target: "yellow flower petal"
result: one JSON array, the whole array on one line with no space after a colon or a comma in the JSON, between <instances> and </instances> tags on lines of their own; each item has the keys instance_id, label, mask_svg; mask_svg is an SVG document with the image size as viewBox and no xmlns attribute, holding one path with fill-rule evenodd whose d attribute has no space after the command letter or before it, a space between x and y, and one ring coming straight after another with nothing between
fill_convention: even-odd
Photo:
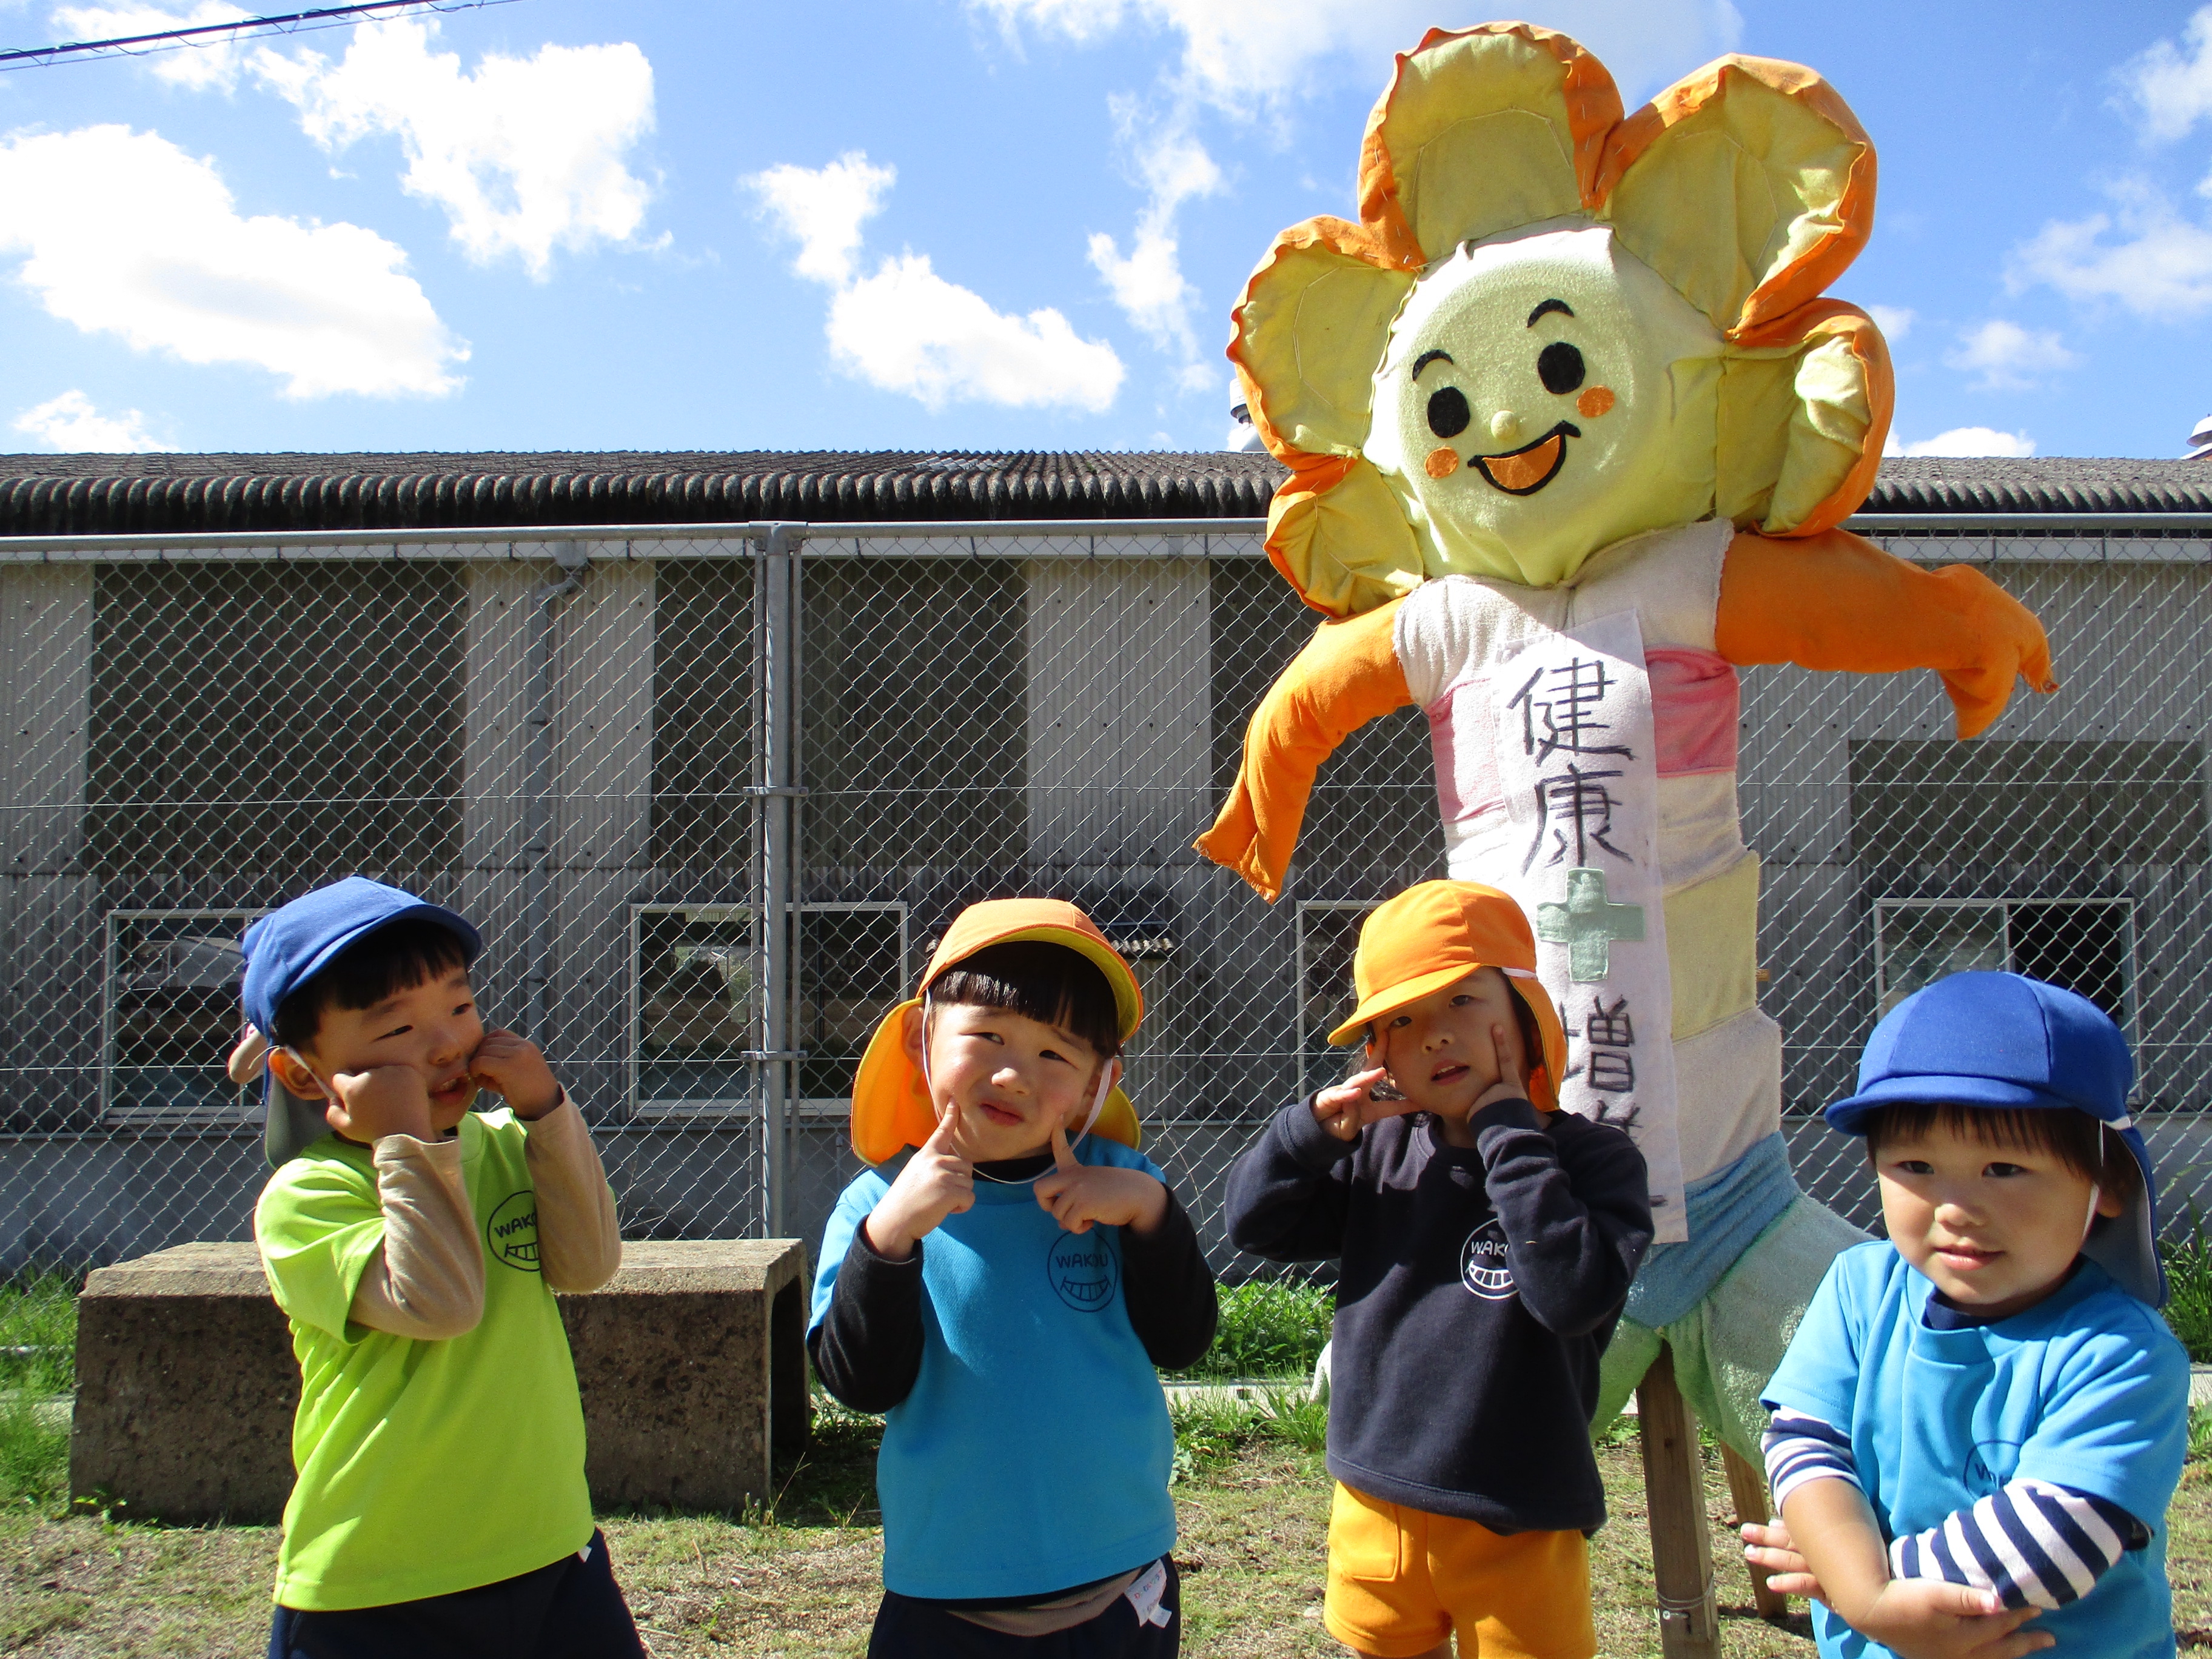
<instances>
[{"instance_id":1,"label":"yellow flower petal","mask_svg":"<svg viewBox=\"0 0 2212 1659\"><path fill-rule=\"evenodd\" d=\"M1310 606L1334 617L1355 616L1402 596L1425 580L1419 548L1396 499L1377 470L1362 458L1339 458L1303 470L1279 489L1272 506L1267 547L1271 559Z\"/></svg>"},{"instance_id":2,"label":"yellow flower petal","mask_svg":"<svg viewBox=\"0 0 2212 1659\"><path fill-rule=\"evenodd\" d=\"M1283 232L1255 271L1235 313L1236 332L1229 354L1241 368L1254 422L1272 451L1288 461L1288 451L1339 455L1356 453L1367 436L1376 369L1387 345L1389 328L1414 279L1411 272L1379 263L1380 252L1358 228L1341 220L1317 219Z\"/></svg>"}]
</instances>

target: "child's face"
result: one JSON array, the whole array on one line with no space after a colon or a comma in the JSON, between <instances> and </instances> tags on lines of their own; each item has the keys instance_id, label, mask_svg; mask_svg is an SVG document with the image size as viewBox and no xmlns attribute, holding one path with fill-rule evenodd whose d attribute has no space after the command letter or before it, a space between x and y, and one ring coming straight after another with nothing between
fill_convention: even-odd
<instances>
[{"instance_id":1,"label":"child's face","mask_svg":"<svg viewBox=\"0 0 2212 1659\"><path fill-rule=\"evenodd\" d=\"M1502 971L1486 966L1376 1020L1367 1046L1370 1064L1388 1066L1393 1085L1418 1108L1455 1122L1467 1120L1478 1097L1504 1076L1525 1085L1529 1072L1513 994Z\"/></svg>"},{"instance_id":2,"label":"child's face","mask_svg":"<svg viewBox=\"0 0 2212 1659\"><path fill-rule=\"evenodd\" d=\"M956 1099L963 1109L958 1147L971 1162L990 1162L1030 1156L1048 1149L1053 1127L1079 1124L1088 1113L1103 1065L1108 1063L1087 1041L1062 1028L1005 1010L939 1002L927 1020L927 1074L933 1109L940 1121ZM908 1051L919 1060L925 1036L921 1010L909 1015L907 1030Z\"/></svg>"},{"instance_id":3,"label":"child's face","mask_svg":"<svg viewBox=\"0 0 2212 1659\"><path fill-rule=\"evenodd\" d=\"M1990 1146L1938 1124L1919 1136L1887 1139L1874 1151L1887 1231L1901 1255L1954 1302L1986 1318L2003 1318L2033 1306L2057 1288L2072 1266L2087 1229L2094 1183L2047 1151ZM2097 1213L2117 1215L2120 1201L2099 1194Z\"/></svg>"},{"instance_id":4,"label":"child's face","mask_svg":"<svg viewBox=\"0 0 2212 1659\"><path fill-rule=\"evenodd\" d=\"M456 969L392 995L368 1010L325 1007L315 1040L301 1055L326 1099L331 1076L395 1066L409 1066L421 1075L428 1095L432 1127L441 1135L453 1129L465 1114L478 1091L468 1066L485 1036L466 969Z\"/></svg>"}]
</instances>

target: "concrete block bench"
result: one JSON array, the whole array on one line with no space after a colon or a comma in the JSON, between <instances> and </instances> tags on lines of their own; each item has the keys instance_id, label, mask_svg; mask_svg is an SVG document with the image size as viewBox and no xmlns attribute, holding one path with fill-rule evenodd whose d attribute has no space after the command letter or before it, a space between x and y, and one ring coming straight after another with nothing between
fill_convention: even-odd
<instances>
[{"instance_id":1,"label":"concrete block bench","mask_svg":"<svg viewBox=\"0 0 2212 1659\"><path fill-rule=\"evenodd\" d=\"M805 1247L796 1240L626 1243L623 1269L602 1291L558 1297L576 1367L587 1434L586 1472L595 1505L732 1510L772 1495L771 1456L804 1446L809 1422L804 1339L808 1280ZM129 1516L179 1522L278 1521L294 1480L289 1443L299 1387L287 1321L271 1298L253 1245L191 1243L92 1273L80 1297L70 1474L73 1494L118 1504Z\"/></svg>"}]
</instances>

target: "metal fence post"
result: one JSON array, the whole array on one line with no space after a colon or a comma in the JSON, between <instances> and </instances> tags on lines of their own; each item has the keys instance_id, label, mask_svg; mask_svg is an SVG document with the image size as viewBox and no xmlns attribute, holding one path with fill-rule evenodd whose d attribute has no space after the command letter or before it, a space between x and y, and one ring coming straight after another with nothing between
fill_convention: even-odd
<instances>
[{"instance_id":1,"label":"metal fence post","mask_svg":"<svg viewBox=\"0 0 2212 1659\"><path fill-rule=\"evenodd\" d=\"M531 689L527 750L529 793L526 805L524 854L526 860L524 987L524 1034L541 1047L550 1040L549 985L554 950L551 891L553 850L554 718L557 693L556 653L555 648L556 608L561 598L577 592L589 567L588 556L579 542L553 544L552 557L563 579L539 587L534 594L526 662Z\"/></svg>"},{"instance_id":2,"label":"metal fence post","mask_svg":"<svg viewBox=\"0 0 2212 1659\"><path fill-rule=\"evenodd\" d=\"M795 566L805 526L777 523L768 527L763 556L761 809L763 855L760 913L764 945L762 982L763 1051L760 1056L761 1103L766 1135L767 1228L771 1237L785 1231L790 1159L788 1144L794 1079L791 1015L798 919L793 896L794 798L796 785L797 646Z\"/></svg>"}]
</instances>

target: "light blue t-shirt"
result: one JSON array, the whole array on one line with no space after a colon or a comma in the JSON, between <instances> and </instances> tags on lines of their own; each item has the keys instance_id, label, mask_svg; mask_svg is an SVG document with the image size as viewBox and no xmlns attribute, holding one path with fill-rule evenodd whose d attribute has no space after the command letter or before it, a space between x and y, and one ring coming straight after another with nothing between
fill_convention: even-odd
<instances>
[{"instance_id":1,"label":"light blue t-shirt","mask_svg":"<svg viewBox=\"0 0 2212 1659\"><path fill-rule=\"evenodd\" d=\"M2155 1312L2121 1291L2101 1268L2087 1260L2051 1297L2008 1320L1959 1329L1930 1329L1921 1317L1934 1286L1885 1241L1847 1249L1832 1263L1763 1396L1765 1405L1820 1419L1849 1436L1858 1473L1887 1541L1929 1528L2015 1480L2035 1479L2088 1493L2119 1506L2151 1529L2147 1547L2127 1551L2081 1600L2039 1614L2028 1627L2056 1636L2058 1653L2098 1654L2100 1659L2152 1659L2176 1652L2165 1562L2166 1512L2185 1458L2190 1366L2185 1352ZM1819 1651L1826 1659L1885 1659L1891 1650L1871 1643L1819 1604L1813 1610Z\"/></svg>"},{"instance_id":2,"label":"light blue t-shirt","mask_svg":"<svg viewBox=\"0 0 2212 1659\"><path fill-rule=\"evenodd\" d=\"M985 1600L1048 1593L1108 1577L1156 1559L1174 1545L1176 1522L1170 1492L1174 1437L1158 1377L1127 1316L1118 1227L1066 1233L1037 1202L1032 1184L996 1184L978 1177L972 1209L950 1217L923 1240L924 1352L914 1390L888 1413L876 1474L884 1531L884 1580L890 1590L924 1599ZM809 1329L823 1319L854 1231L888 1191L911 1153L903 1153L848 1185L825 1228ZM1133 1150L1093 1134L1073 1148L1082 1164L1139 1170L1165 1182L1158 1168Z\"/></svg>"}]
</instances>

